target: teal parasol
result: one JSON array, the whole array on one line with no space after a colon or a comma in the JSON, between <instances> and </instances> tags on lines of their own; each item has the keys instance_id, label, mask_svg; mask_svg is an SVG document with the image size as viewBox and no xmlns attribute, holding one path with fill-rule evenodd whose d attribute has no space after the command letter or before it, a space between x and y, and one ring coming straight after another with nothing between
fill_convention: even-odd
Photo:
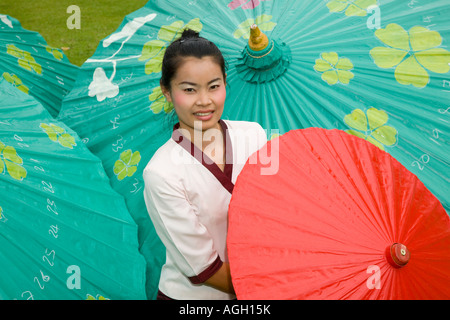
<instances>
[{"instance_id":1,"label":"teal parasol","mask_svg":"<svg viewBox=\"0 0 450 320\"><path fill-rule=\"evenodd\" d=\"M38 300L49 299L146 299L145 288L145 260L138 251L137 228L126 207L124 199L112 189L99 159L91 153L74 132L62 123L53 119L41 104L3 79L0 79L0 257L2 268L0 276L0 299Z\"/></svg>"},{"instance_id":2,"label":"teal parasol","mask_svg":"<svg viewBox=\"0 0 450 320\"><path fill-rule=\"evenodd\" d=\"M0 76L23 92L32 96L40 102L50 113L54 118L59 112L63 97L70 91L74 84L79 67L71 64L61 49L54 48L48 45L42 36L36 32L30 31L22 28L19 21L9 16L0 13Z\"/></svg>"},{"instance_id":3,"label":"teal parasol","mask_svg":"<svg viewBox=\"0 0 450 320\"><path fill-rule=\"evenodd\" d=\"M450 31L447 16L450 12L450 4L445 1L423 1L417 2L361 0L349 1L223 1L234 14L232 19L216 19L214 28L204 28L204 35L208 37L206 30L212 30L210 38L225 28L230 23L238 26L231 36L223 36L233 41L222 41L222 49L228 57L230 66L228 74L230 88L224 116L231 119L256 120L268 130L269 138L278 129L280 135L290 130L311 127L336 128L370 141L393 156L417 176L439 199L446 209L450 209L448 168L450 164L448 101L450 93L450 53L447 48L450 38ZM268 38L268 46L261 50L253 50L246 42L250 35L249 26L255 22ZM205 17L202 22L209 25Z\"/></svg>"},{"instance_id":4,"label":"teal parasol","mask_svg":"<svg viewBox=\"0 0 450 320\"><path fill-rule=\"evenodd\" d=\"M147 215L142 194L143 186L142 171L153 154L170 136L172 125L177 121L171 105L164 99L159 84L162 57L166 47L188 27L216 43L225 55L228 65L228 92L223 119L257 121L266 129L269 138L290 130L311 127L336 128L370 141L393 156L417 176L439 199L448 211L450 204L448 196L450 178L445 174L449 164L448 116L450 112L447 103L450 86L449 69L450 53L446 48L450 33L446 17L450 11L450 6L444 1L423 0L419 3L398 1L352 0L313 1L309 0L220 0L216 1L196 0L152 0L139 10L127 16L117 31L102 40L95 53L82 67L73 90L65 97L59 118L79 134L92 152L101 159L114 189L124 196L131 214L138 225L141 250L148 262L149 297L156 293L158 270L164 259L164 252ZM248 41L252 33L252 46Z\"/></svg>"}]
</instances>

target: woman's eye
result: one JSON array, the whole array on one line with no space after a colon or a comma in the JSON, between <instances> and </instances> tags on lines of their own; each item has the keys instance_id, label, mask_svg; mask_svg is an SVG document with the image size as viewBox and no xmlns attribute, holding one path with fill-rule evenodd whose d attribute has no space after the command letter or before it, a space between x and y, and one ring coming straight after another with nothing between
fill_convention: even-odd
<instances>
[{"instance_id":1,"label":"woman's eye","mask_svg":"<svg viewBox=\"0 0 450 320\"><path fill-rule=\"evenodd\" d=\"M213 85L209 88L212 90L216 89L220 87L220 85L216 84L217 85Z\"/></svg>"},{"instance_id":2,"label":"woman's eye","mask_svg":"<svg viewBox=\"0 0 450 320\"><path fill-rule=\"evenodd\" d=\"M194 89L192 88L185 88L184 91L189 93L194 92Z\"/></svg>"}]
</instances>

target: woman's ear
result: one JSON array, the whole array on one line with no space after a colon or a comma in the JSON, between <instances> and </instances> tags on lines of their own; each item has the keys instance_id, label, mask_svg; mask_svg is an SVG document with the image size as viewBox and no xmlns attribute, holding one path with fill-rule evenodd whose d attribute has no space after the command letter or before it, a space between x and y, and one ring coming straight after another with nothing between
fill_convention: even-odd
<instances>
[{"instance_id":1,"label":"woman's ear","mask_svg":"<svg viewBox=\"0 0 450 320\"><path fill-rule=\"evenodd\" d=\"M171 96L170 93L170 89L169 89L162 85L160 85L161 90L163 94L168 102L172 102Z\"/></svg>"}]
</instances>

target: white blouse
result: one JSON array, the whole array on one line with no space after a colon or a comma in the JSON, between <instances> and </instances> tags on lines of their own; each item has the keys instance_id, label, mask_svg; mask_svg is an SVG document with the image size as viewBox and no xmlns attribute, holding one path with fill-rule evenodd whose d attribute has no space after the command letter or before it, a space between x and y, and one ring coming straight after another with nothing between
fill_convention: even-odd
<instances>
[{"instance_id":1,"label":"white blouse","mask_svg":"<svg viewBox=\"0 0 450 320\"><path fill-rule=\"evenodd\" d=\"M174 128L172 138L159 148L147 165L143 174L145 185L144 196L148 212L158 235L166 248L166 262L162 268L158 290L172 299L235 299L234 295L223 292L202 283L210 277L222 266L223 262L228 262L226 243L228 219L228 208L234 184L239 173L250 156L264 146L267 141L266 133L258 123L252 122L220 120L219 122L223 129L226 160L224 172L207 156L188 139L179 132L179 123Z\"/></svg>"}]
</instances>

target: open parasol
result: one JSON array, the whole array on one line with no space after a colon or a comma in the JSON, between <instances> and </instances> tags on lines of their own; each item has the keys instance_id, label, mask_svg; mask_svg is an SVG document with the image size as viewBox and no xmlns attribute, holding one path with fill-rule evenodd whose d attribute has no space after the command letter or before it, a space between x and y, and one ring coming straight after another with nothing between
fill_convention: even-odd
<instances>
[{"instance_id":1,"label":"open parasol","mask_svg":"<svg viewBox=\"0 0 450 320\"><path fill-rule=\"evenodd\" d=\"M448 195L450 179L445 173L450 164L449 125L448 113L450 54L447 48L450 34L445 13L450 13L450 4L445 1L430 1L412 2L364 0L336 1L228 1L228 11L218 4L216 10L202 20L205 38L220 39L221 48L228 57L229 67L228 75L229 91L224 116L233 119L257 121L267 129L270 137L278 128L280 135L290 130L310 127L337 128L366 139L388 152L419 177L449 211L450 207ZM253 22L268 38L265 47L258 30L254 36L258 45L253 45L250 29ZM231 37L227 35L228 25L237 25Z\"/></svg>"},{"instance_id":2,"label":"open parasol","mask_svg":"<svg viewBox=\"0 0 450 320\"><path fill-rule=\"evenodd\" d=\"M450 219L441 204L418 178L387 153L366 141L335 129L310 128L291 131L269 142L247 162L236 182L229 208L229 228L227 241L232 280L238 299L441 299L450 299Z\"/></svg>"},{"instance_id":3,"label":"open parasol","mask_svg":"<svg viewBox=\"0 0 450 320\"><path fill-rule=\"evenodd\" d=\"M63 97L71 90L74 84L79 67L71 64L61 49L50 47L39 33L27 30L22 28L17 19L0 13L0 76L23 92L32 96L40 102L50 113L54 118L59 112Z\"/></svg>"},{"instance_id":4,"label":"open parasol","mask_svg":"<svg viewBox=\"0 0 450 320\"><path fill-rule=\"evenodd\" d=\"M145 260L138 250L137 227L126 207L123 197L112 189L99 159L90 152L74 132L62 123L54 120L41 104L1 78L0 83L0 256L2 268L0 279L0 299L38 300L107 299L146 299L145 284Z\"/></svg>"},{"instance_id":5,"label":"open parasol","mask_svg":"<svg viewBox=\"0 0 450 320\"><path fill-rule=\"evenodd\" d=\"M117 31L101 41L95 54L83 64L74 89L65 97L59 118L80 135L91 151L101 159L114 189L124 196L131 214L139 226L141 250L148 259L149 296L154 295L158 278L158 268L164 261L164 251L147 215L142 194L143 187L142 170L155 152L170 137L172 126L177 120L171 104L166 101L159 86L161 63L165 48L187 28L193 29L217 44L224 54L228 64L228 92L223 119L257 121L266 129L269 137L295 129L310 127L337 128L363 138L388 152L419 177L448 210L448 177L445 173L449 164L447 92L450 54L446 48L449 30L445 12L450 12L450 6L444 1L423 0L420 5L394 1L357 0L353 1L271 0L260 1L152 0L146 6L127 16Z\"/></svg>"}]
</instances>

